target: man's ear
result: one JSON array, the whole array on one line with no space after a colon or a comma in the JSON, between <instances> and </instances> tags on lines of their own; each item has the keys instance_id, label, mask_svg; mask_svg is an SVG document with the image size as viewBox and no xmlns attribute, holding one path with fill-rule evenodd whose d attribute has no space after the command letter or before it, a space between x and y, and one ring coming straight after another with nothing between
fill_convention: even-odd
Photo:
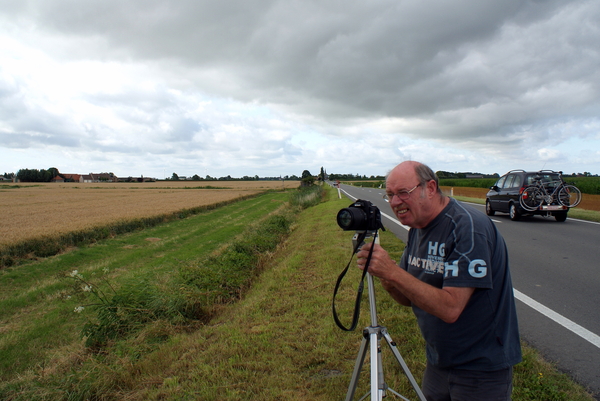
<instances>
[{"instance_id":1,"label":"man's ear","mask_svg":"<svg viewBox=\"0 0 600 401\"><path fill-rule=\"evenodd\" d=\"M432 197L437 193L437 189L436 184L434 180L431 180L427 182L426 186L427 196L431 198Z\"/></svg>"}]
</instances>

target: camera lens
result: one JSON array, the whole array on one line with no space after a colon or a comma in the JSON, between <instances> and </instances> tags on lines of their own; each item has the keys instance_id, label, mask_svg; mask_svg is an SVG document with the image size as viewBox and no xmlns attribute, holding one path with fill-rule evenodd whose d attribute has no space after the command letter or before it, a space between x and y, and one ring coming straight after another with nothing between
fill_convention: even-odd
<instances>
[{"instance_id":1,"label":"camera lens","mask_svg":"<svg viewBox=\"0 0 600 401\"><path fill-rule=\"evenodd\" d=\"M363 225L367 224L366 223L366 216L364 212L360 209L356 208L346 208L339 211L337 217L337 221L339 226L344 230L355 230L364 229Z\"/></svg>"}]
</instances>

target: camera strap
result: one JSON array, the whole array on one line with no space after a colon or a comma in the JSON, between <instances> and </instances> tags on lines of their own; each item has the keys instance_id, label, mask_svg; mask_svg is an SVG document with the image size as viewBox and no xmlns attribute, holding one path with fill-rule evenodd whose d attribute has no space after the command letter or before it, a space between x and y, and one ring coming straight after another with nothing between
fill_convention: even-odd
<instances>
[{"instance_id":1,"label":"camera strap","mask_svg":"<svg viewBox=\"0 0 600 401\"><path fill-rule=\"evenodd\" d=\"M352 321L350 327L345 327L339 319L338 316L335 305L335 299L341 283L349 268L355 255L363 244L368 232L360 233L358 238L350 260L345 268L338 277L334 291L332 303L333 318L337 326L344 331L353 331L357 326L360 314L360 306L364 289L364 280L367 273L374 247L375 242L377 235L376 231L373 238L373 245L370 250L362 275L358 288L355 303Z\"/></svg>"}]
</instances>

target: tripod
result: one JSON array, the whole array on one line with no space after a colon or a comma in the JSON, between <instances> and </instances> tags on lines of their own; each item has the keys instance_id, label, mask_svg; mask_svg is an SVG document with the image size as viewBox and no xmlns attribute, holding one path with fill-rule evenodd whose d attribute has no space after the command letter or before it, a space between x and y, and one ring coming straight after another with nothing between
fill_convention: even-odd
<instances>
[{"instance_id":1,"label":"tripod","mask_svg":"<svg viewBox=\"0 0 600 401\"><path fill-rule=\"evenodd\" d=\"M381 344L382 337L386 341L397 360L401 366L415 391L421 401L427 401L397 348L396 343L393 341L386 328L378 325L377 318L374 288L372 276L367 272L366 274L368 286L370 310L371 321L371 325L363 330L363 337L346 397L346 401L351 401L354 397L359 377L368 349L370 349L370 374L371 384L370 391L359 400L364 400L370 393L372 401L380 401L387 396L386 392L388 391L406 401L410 401L397 392L389 388L385 382L381 354ZM379 243L379 237L375 236L375 243Z\"/></svg>"}]
</instances>

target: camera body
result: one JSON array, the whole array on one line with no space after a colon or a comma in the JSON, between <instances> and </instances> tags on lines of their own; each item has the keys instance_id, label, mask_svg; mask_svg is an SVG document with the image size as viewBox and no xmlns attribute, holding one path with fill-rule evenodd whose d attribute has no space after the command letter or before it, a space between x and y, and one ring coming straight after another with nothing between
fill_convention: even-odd
<instances>
[{"instance_id":1,"label":"camera body","mask_svg":"<svg viewBox=\"0 0 600 401\"><path fill-rule=\"evenodd\" d=\"M337 215L337 222L340 228L346 231L354 230L357 231L376 231L380 229L385 230L381 221L381 214L378 208L369 201L359 199L348 207L340 210Z\"/></svg>"}]
</instances>

